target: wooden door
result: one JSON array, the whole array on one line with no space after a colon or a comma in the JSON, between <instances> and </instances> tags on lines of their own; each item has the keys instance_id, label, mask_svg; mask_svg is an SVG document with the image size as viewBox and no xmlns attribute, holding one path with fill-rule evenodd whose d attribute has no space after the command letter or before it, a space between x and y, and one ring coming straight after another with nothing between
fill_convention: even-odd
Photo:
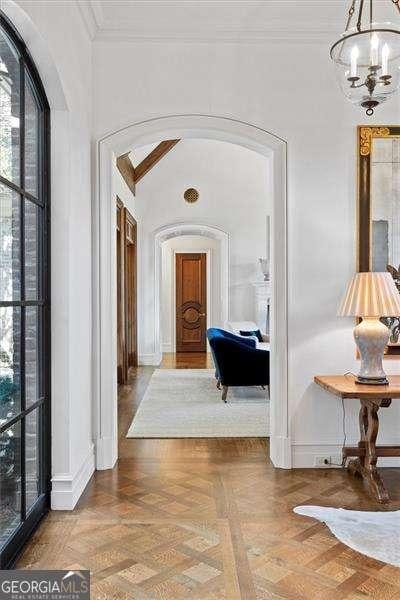
<instances>
[{"instance_id":1,"label":"wooden door","mask_svg":"<svg viewBox=\"0 0 400 600\"><path fill-rule=\"evenodd\" d=\"M206 278L206 253L176 253L176 352L206 352L206 347Z\"/></svg>"},{"instance_id":2,"label":"wooden door","mask_svg":"<svg viewBox=\"0 0 400 600\"><path fill-rule=\"evenodd\" d=\"M137 366L137 225L135 220L126 208L124 209L125 237L125 358L126 376L130 367Z\"/></svg>"},{"instance_id":3,"label":"wooden door","mask_svg":"<svg viewBox=\"0 0 400 600\"><path fill-rule=\"evenodd\" d=\"M125 314L124 299L125 295L124 288L124 272L125 254L124 249L125 245L124 236L124 215L123 204L117 196L116 211L116 247L117 269L117 381L120 384L125 382Z\"/></svg>"}]
</instances>

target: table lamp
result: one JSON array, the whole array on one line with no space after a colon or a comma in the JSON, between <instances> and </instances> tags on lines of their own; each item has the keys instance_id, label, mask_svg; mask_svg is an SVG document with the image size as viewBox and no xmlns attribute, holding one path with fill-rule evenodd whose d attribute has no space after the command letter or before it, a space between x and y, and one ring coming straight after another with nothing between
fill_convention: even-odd
<instances>
[{"instance_id":1,"label":"table lamp","mask_svg":"<svg viewBox=\"0 0 400 600\"><path fill-rule=\"evenodd\" d=\"M345 296L339 310L339 316L352 316L361 317L362 321L354 328L354 338L360 354L361 360L360 370L356 382L362 384L376 385L389 384L382 363L385 348L389 340L390 330L380 321L380 317L393 316L400 316L400 295L390 273L365 272L355 274L350 282Z\"/></svg>"}]
</instances>

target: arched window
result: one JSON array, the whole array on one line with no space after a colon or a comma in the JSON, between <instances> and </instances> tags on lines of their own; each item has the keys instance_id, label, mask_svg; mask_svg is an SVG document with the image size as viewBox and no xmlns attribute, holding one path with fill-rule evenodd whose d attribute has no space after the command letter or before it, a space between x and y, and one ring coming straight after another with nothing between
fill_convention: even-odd
<instances>
[{"instance_id":1,"label":"arched window","mask_svg":"<svg viewBox=\"0 0 400 600\"><path fill-rule=\"evenodd\" d=\"M5 16L0 12L0 534L1 568L9 566L49 505L50 475L49 447L50 429L49 415L50 409L49 369L50 359L49 334L50 303L49 252L49 107L40 79L23 41Z\"/></svg>"}]
</instances>

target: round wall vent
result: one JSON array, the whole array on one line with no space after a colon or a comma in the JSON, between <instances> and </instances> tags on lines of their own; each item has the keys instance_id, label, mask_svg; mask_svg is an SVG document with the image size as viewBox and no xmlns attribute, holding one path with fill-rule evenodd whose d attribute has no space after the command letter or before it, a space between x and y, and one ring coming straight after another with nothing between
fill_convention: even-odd
<instances>
[{"instance_id":1,"label":"round wall vent","mask_svg":"<svg viewBox=\"0 0 400 600\"><path fill-rule=\"evenodd\" d=\"M184 198L187 203L196 203L199 197L199 192L194 188L188 188L184 193Z\"/></svg>"}]
</instances>

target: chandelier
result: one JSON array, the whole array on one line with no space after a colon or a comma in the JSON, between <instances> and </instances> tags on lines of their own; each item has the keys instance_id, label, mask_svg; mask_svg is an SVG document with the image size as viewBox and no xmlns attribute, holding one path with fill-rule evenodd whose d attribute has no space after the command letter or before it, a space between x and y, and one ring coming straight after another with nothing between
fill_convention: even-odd
<instances>
[{"instance_id":1,"label":"chandelier","mask_svg":"<svg viewBox=\"0 0 400 600\"><path fill-rule=\"evenodd\" d=\"M348 15L345 32L341 36L331 47L330 55L335 64L337 77L342 91L349 101L366 109L366 114L370 116L374 113L374 109L400 88L400 23L384 22L380 23L375 21L373 0L352 0ZM380 6L385 5L393 8L393 16L398 16L400 21L400 0L381 0Z\"/></svg>"}]
</instances>

